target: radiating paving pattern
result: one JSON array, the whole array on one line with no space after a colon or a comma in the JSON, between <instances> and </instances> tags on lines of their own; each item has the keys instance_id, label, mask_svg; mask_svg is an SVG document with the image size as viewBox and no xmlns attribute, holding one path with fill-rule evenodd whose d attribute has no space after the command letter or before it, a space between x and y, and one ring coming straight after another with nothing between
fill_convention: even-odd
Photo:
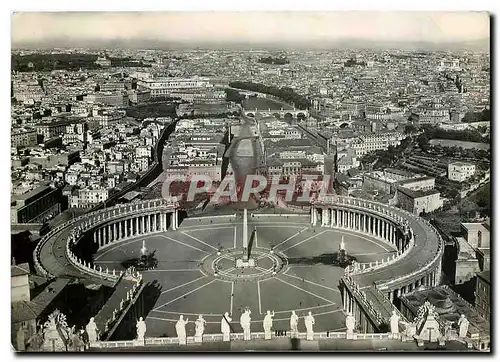
<instances>
[{"instance_id":1,"label":"radiating paving pattern","mask_svg":"<svg viewBox=\"0 0 500 362\"><path fill-rule=\"evenodd\" d=\"M241 249L242 221L238 220L219 219L211 224L210 219L186 220L177 231L168 231L142 237L99 251L95 258L95 263L105 265L109 268L120 268L122 262L138 256L144 239L148 250L155 250L158 261L158 269L143 272L145 281L157 280L161 285L161 293L153 309L148 316L148 333L152 336L175 336L174 324L181 314L194 321L200 313L208 321L206 333L219 333L222 314L227 311L232 315L234 332L241 331L238 321L242 310L248 306L252 312L252 330L261 331L263 316L267 310L275 310L274 329L288 329L290 313L294 309L300 317L311 311L315 316L317 330L344 331L344 318L338 285L344 273L343 268L332 266L331 255L339 249L340 241L343 235L349 253L359 253L358 260L368 262L394 251L390 246L354 233L310 227L307 222L307 217L291 217L287 219L265 218L249 218L249 229L256 231L252 255L256 264L255 268L245 269L236 269L234 259L242 253ZM188 323L188 333L194 333L194 323ZM302 317L298 329L305 330ZM216 263L218 274L214 273Z\"/></svg>"}]
</instances>

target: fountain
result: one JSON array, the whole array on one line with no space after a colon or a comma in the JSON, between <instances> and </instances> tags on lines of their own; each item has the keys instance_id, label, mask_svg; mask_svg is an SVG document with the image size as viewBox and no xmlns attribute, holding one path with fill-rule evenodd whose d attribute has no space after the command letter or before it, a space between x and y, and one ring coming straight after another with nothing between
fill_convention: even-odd
<instances>
[{"instance_id":1,"label":"fountain","mask_svg":"<svg viewBox=\"0 0 500 362\"><path fill-rule=\"evenodd\" d=\"M344 236L341 237L341 242L339 246L339 250L337 254L336 252L336 257L334 257L333 264L344 268L351 264L354 260L355 262L355 258L347 254L344 240Z\"/></svg>"},{"instance_id":2,"label":"fountain","mask_svg":"<svg viewBox=\"0 0 500 362\"><path fill-rule=\"evenodd\" d=\"M140 258L137 258L125 261L123 264L126 268L133 266L136 270L141 271L154 269L158 266L158 261L155 256L156 250L149 252L145 244L145 240L143 240L142 246L140 250L141 254Z\"/></svg>"}]
</instances>

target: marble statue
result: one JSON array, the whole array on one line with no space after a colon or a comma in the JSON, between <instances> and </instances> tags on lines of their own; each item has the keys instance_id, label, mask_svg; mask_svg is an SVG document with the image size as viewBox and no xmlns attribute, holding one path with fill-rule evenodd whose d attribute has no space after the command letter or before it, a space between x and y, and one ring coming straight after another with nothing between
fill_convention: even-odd
<instances>
[{"instance_id":1,"label":"marble statue","mask_svg":"<svg viewBox=\"0 0 500 362\"><path fill-rule=\"evenodd\" d=\"M44 340L43 341L42 331L40 330L29 338L28 341L28 351L40 351L42 347Z\"/></svg>"},{"instance_id":2,"label":"marble statue","mask_svg":"<svg viewBox=\"0 0 500 362\"><path fill-rule=\"evenodd\" d=\"M26 335L24 327L21 325L18 330L16 334L16 342L17 346L16 347L16 351L25 351L26 349L26 345L25 341Z\"/></svg>"},{"instance_id":3,"label":"marble statue","mask_svg":"<svg viewBox=\"0 0 500 362\"><path fill-rule=\"evenodd\" d=\"M69 329L66 321L66 316L56 309L53 313L48 316L48 321L44 323L43 328L43 343L42 347L43 351L51 352L58 351L65 351L67 346L66 345L66 340L69 336L68 329Z\"/></svg>"},{"instance_id":4,"label":"marble statue","mask_svg":"<svg viewBox=\"0 0 500 362\"><path fill-rule=\"evenodd\" d=\"M415 318L416 328L417 332L418 330L417 340L433 342L438 342L441 337L441 333L440 326L438 321L439 315L435 310L435 306L428 301L427 301L417 310L417 317Z\"/></svg>"},{"instance_id":5,"label":"marble statue","mask_svg":"<svg viewBox=\"0 0 500 362\"><path fill-rule=\"evenodd\" d=\"M206 322L201 314L200 314L198 318L195 322L195 342L202 342L202 339Z\"/></svg>"},{"instance_id":6,"label":"marble statue","mask_svg":"<svg viewBox=\"0 0 500 362\"><path fill-rule=\"evenodd\" d=\"M313 332L313 327L315 323L315 320L310 311L307 316L304 317L304 320L306 328L306 339L309 340L313 340L314 330Z\"/></svg>"},{"instance_id":7,"label":"marble statue","mask_svg":"<svg viewBox=\"0 0 500 362\"><path fill-rule=\"evenodd\" d=\"M393 338L397 338L399 334L399 324L400 318L396 311L394 309L390 318L390 325L391 337Z\"/></svg>"},{"instance_id":8,"label":"marble statue","mask_svg":"<svg viewBox=\"0 0 500 362\"><path fill-rule=\"evenodd\" d=\"M271 311L267 310L266 315L263 320L263 327L265 335L265 339L271 339L271 331L273 323L273 318L275 314L273 310L272 314Z\"/></svg>"},{"instance_id":9,"label":"marble statue","mask_svg":"<svg viewBox=\"0 0 500 362\"><path fill-rule=\"evenodd\" d=\"M186 334L186 324L188 323L188 319L184 320L183 315L180 315L179 319L176 323L175 327L179 343L179 344L184 345L187 343Z\"/></svg>"},{"instance_id":10,"label":"marble statue","mask_svg":"<svg viewBox=\"0 0 500 362\"><path fill-rule=\"evenodd\" d=\"M465 338L467 335L468 330L469 326L469 322L465 316L464 314L461 314L460 318L457 323L459 328L459 337L461 338Z\"/></svg>"},{"instance_id":11,"label":"marble statue","mask_svg":"<svg viewBox=\"0 0 500 362\"><path fill-rule=\"evenodd\" d=\"M82 331L76 331L76 326L74 326L69 330L68 337L68 350L77 351L83 351L84 349L84 344L83 340Z\"/></svg>"},{"instance_id":12,"label":"marble statue","mask_svg":"<svg viewBox=\"0 0 500 362\"><path fill-rule=\"evenodd\" d=\"M251 338L251 334L250 330L251 326L251 311L247 308L242 314L240 318L240 324L243 330L244 338L244 340L250 340Z\"/></svg>"},{"instance_id":13,"label":"marble statue","mask_svg":"<svg viewBox=\"0 0 500 362\"><path fill-rule=\"evenodd\" d=\"M347 330L347 334L352 334L354 333L355 323L355 318L350 311L347 315L345 322L345 323Z\"/></svg>"},{"instance_id":14,"label":"marble statue","mask_svg":"<svg viewBox=\"0 0 500 362\"><path fill-rule=\"evenodd\" d=\"M443 329L443 334L446 340L447 338L447 340L451 339L452 331L452 326L453 322L449 321L446 321L444 326Z\"/></svg>"},{"instance_id":15,"label":"marble statue","mask_svg":"<svg viewBox=\"0 0 500 362\"><path fill-rule=\"evenodd\" d=\"M290 317L290 325L292 339L294 337L297 337L298 331L298 324L299 318L295 311L292 311L292 313Z\"/></svg>"},{"instance_id":16,"label":"marble statue","mask_svg":"<svg viewBox=\"0 0 500 362\"><path fill-rule=\"evenodd\" d=\"M231 333L230 323L232 320L232 318L230 317L228 312L226 312L223 317L221 321L221 332L223 335L223 341L230 341L230 331Z\"/></svg>"},{"instance_id":17,"label":"marble statue","mask_svg":"<svg viewBox=\"0 0 500 362\"><path fill-rule=\"evenodd\" d=\"M143 317L140 317L136 324L137 338L137 340L141 341L144 340L145 334L147 329L145 321L144 322Z\"/></svg>"},{"instance_id":18,"label":"marble statue","mask_svg":"<svg viewBox=\"0 0 500 362\"><path fill-rule=\"evenodd\" d=\"M413 339L416 334L417 329L416 328L416 322L412 322L408 323L405 323L405 330L403 334L406 338Z\"/></svg>"},{"instance_id":19,"label":"marble statue","mask_svg":"<svg viewBox=\"0 0 500 362\"><path fill-rule=\"evenodd\" d=\"M96 323L94 321L94 317L91 317L89 322L86 327L86 330L88 337L89 342L96 342L98 339L98 331Z\"/></svg>"}]
</instances>

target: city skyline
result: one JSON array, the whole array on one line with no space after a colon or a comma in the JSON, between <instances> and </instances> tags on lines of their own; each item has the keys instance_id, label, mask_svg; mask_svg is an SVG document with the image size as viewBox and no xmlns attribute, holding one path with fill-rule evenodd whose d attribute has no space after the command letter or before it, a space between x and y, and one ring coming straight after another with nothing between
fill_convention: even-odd
<instances>
[{"instance_id":1,"label":"city skyline","mask_svg":"<svg viewBox=\"0 0 500 362\"><path fill-rule=\"evenodd\" d=\"M74 45L86 45L94 43L144 42L148 44L178 43L217 44L229 43L264 44L303 44L340 43L352 40L388 43L458 43L483 41L489 39L489 14L485 12L375 12L358 11L340 12L171 12L167 13L137 12L71 12L61 13L21 12L12 14L12 46L21 46L25 44L60 42L71 40Z\"/></svg>"}]
</instances>

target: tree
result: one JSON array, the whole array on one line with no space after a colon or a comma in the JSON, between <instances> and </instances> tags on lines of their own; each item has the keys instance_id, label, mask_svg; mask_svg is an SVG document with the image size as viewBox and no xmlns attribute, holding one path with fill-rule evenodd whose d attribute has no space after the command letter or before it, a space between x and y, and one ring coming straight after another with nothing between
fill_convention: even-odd
<instances>
[{"instance_id":1,"label":"tree","mask_svg":"<svg viewBox=\"0 0 500 362\"><path fill-rule=\"evenodd\" d=\"M429 140L425 134L423 134L418 137L418 144L421 149L423 152L427 152L428 151L430 147Z\"/></svg>"},{"instance_id":2,"label":"tree","mask_svg":"<svg viewBox=\"0 0 500 362\"><path fill-rule=\"evenodd\" d=\"M454 199L461 194L459 192L456 188L454 188L449 191L449 196Z\"/></svg>"},{"instance_id":3,"label":"tree","mask_svg":"<svg viewBox=\"0 0 500 362\"><path fill-rule=\"evenodd\" d=\"M410 134L415 133L417 132L417 128L414 126L410 124L411 125L406 125L404 131L405 134Z\"/></svg>"}]
</instances>

